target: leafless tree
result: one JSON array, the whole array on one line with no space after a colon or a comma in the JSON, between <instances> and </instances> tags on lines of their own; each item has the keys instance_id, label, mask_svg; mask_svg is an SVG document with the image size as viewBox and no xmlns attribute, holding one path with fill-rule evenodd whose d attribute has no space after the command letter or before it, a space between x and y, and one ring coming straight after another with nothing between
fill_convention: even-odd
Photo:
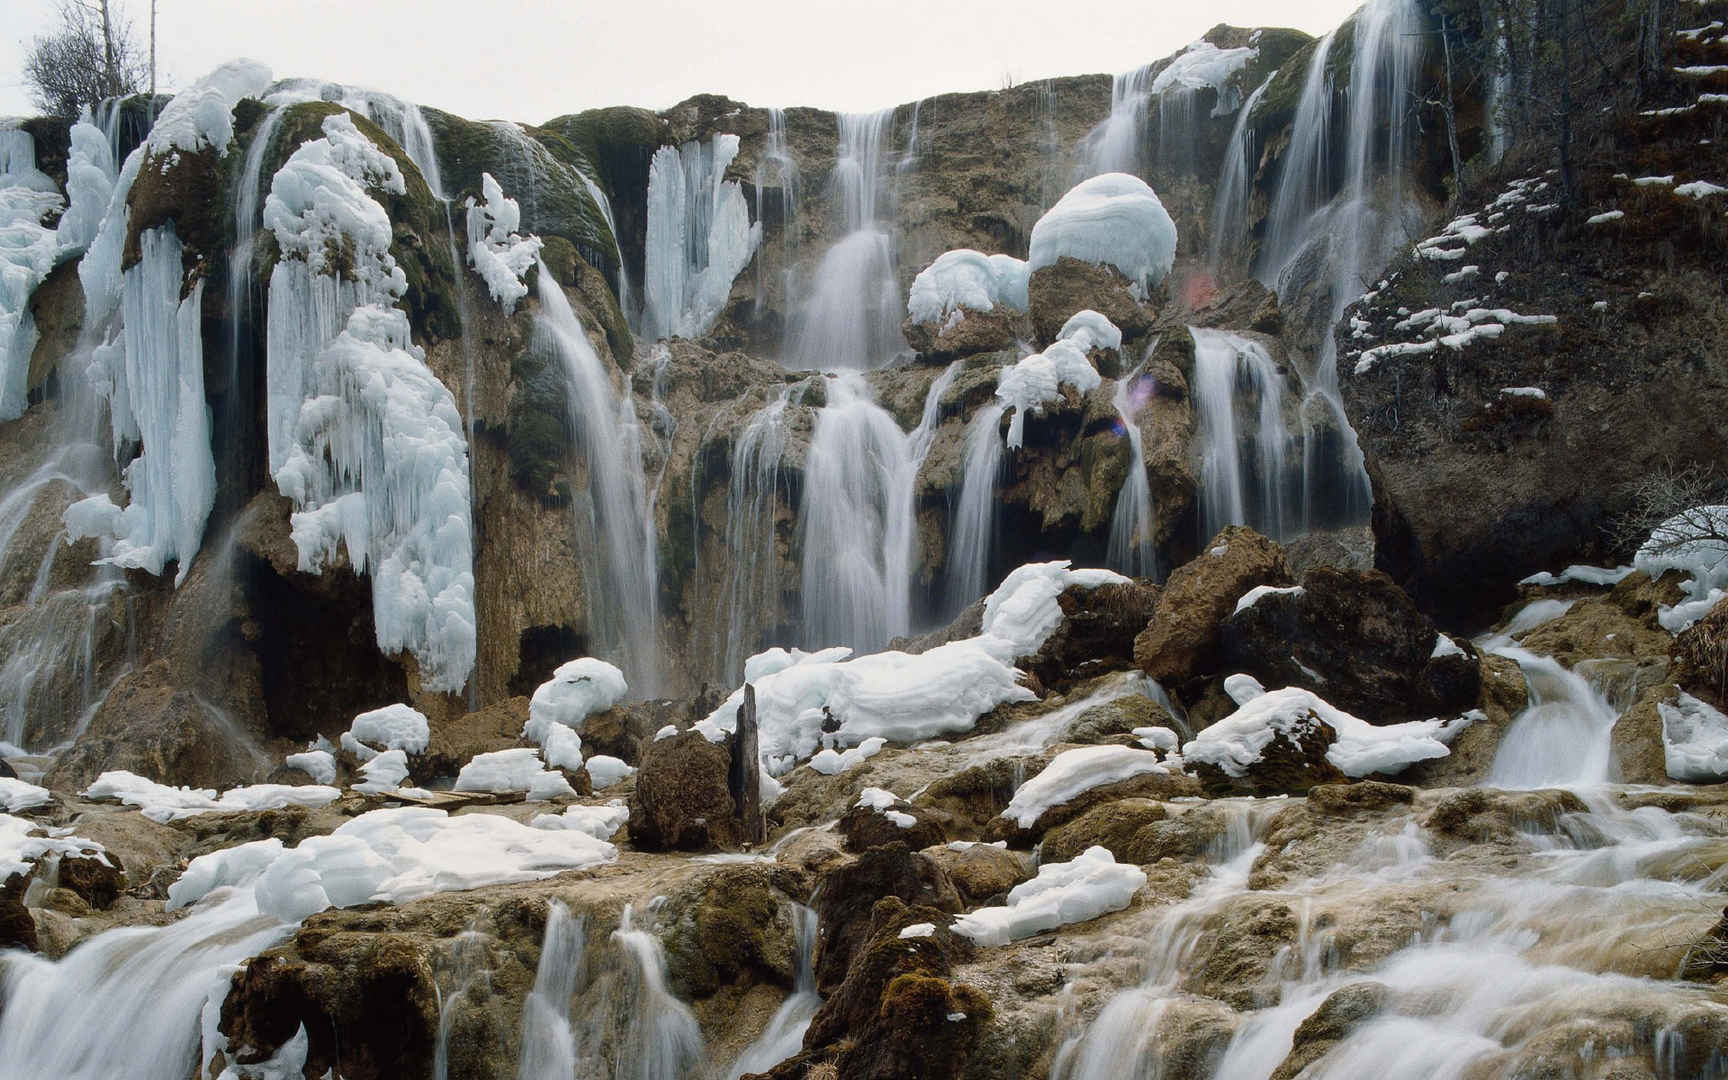
<instances>
[{"instance_id":1,"label":"leafless tree","mask_svg":"<svg viewBox=\"0 0 1728 1080\"><path fill-rule=\"evenodd\" d=\"M76 116L81 108L111 97L139 92L144 86L145 63L132 32L130 21L112 0L60 0L58 28L36 39L26 58L24 75L36 105L51 115Z\"/></svg>"},{"instance_id":2,"label":"leafless tree","mask_svg":"<svg viewBox=\"0 0 1728 1080\"><path fill-rule=\"evenodd\" d=\"M1610 543L1618 550L1633 551L1649 543L1651 552L1659 556L1696 545L1718 546L1728 554L1728 513L1721 508L1728 500L1728 479L1714 468L1696 463L1684 466L1664 464L1622 490L1628 501L1627 509L1608 525Z\"/></svg>"}]
</instances>

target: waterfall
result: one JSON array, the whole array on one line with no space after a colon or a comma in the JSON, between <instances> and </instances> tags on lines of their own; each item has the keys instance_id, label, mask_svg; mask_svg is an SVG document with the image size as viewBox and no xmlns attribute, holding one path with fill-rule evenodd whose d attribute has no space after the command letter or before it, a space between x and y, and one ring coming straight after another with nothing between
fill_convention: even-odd
<instances>
[{"instance_id":1,"label":"waterfall","mask_svg":"<svg viewBox=\"0 0 1728 1080\"><path fill-rule=\"evenodd\" d=\"M452 938L448 946L440 951L434 977L439 1006L438 1029L434 1049L433 1080L450 1080L450 1051L452 1044L461 1046L462 1036L456 1032L463 1008L476 999L483 1003L492 991L488 936L471 923L466 929Z\"/></svg>"},{"instance_id":2,"label":"waterfall","mask_svg":"<svg viewBox=\"0 0 1728 1080\"><path fill-rule=\"evenodd\" d=\"M1484 785L1520 789L1601 785L1610 779L1612 755L1611 733L1620 713L1584 676L1553 659L1513 646L1502 646L1492 651L1517 661L1526 679L1528 704L1506 730Z\"/></svg>"},{"instance_id":3,"label":"waterfall","mask_svg":"<svg viewBox=\"0 0 1728 1080\"><path fill-rule=\"evenodd\" d=\"M767 131L753 180L757 223L765 222L764 192L775 185L780 193L780 242L782 266L782 300L789 300L795 293L793 265L796 253L796 224L800 195L800 175L798 166L786 143L784 110L769 107ZM764 260L757 258L756 304L759 312L766 301Z\"/></svg>"},{"instance_id":4,"label":"waterfall","mask_svg":"<svg viewBox=\"0 0 1728 1080\"><path fill-rule=\"evenodd\" d=\"M540 260L537 264L540 308L535 317L536 347L550 350L563 366L568 384L570 421L588 466L588 485L584 497L577 498L576 515L594 541L581 545L592 626L591 653L615 657L637 690L651 694L659 679L657 644L657 595L658 551L652 521L648 515L638 427L631 395L619 393L550 270Z\"/></svg>"},{"instance_id":5,"label":"waterfall","mask_svg":"<svg viewBox=\"0 0 1728 1080\"><path fill-rule=\"evenodd\" d=\"M792 904L791 909L798 950L793 991L784 1001L755 1041L742 1052L727 1074L727 1080L737 1080L747 1074L767 1072L802 1049L804 1035L821 1004L821 999L816 991L813 962L818 926L817 913L802 904Z\"/></svg>"},{"instance_id":6,"label":"waterfall","mask_svg":"<svg viewBox=\"0 0 1728 1080\"><path fill-rule=\"evenodd\" d=\"M234 967L286 938L293 928L258 912L251 889L240 889L202 906L183 919L161 927L130 927L111 930L85 941L56 963L20 951L0 955L0 1080L33 1080L48 1077L89 1080L121 1076L169 1080L199 1075L212 1047L203 1024L206 1010L225 996Z\"/></svg>"},{"instance_id":7,"label":"waterfall","mask_svg":"<svg viewBox=\"0 0 1728 1080\"><path fill-rule=\"evenodd\" d=\"M633 963L635 983L634 1007L628 1010L628 1019L618 1057L617 1080L682 1080L699 1064L704 1049L701 1033L692 1012L666 987L665 955L658 939L652 932L634 928L632 908L626 904L619 928L611 935Z\"/></svg>"},{"instance_id":8,"label":"waterfall","mask_svg":"<svg viewBox=\"0 0 1728 1080\"><path fill-rule=\"evenodd\" d=\"M1113 403L1121 430L1128 440L1131 455L1127 472L1114 505L1107 547L1107 565L1133 577L1156 577L1156 517L1144 455L1143 436L1138 421L1138 413L1152 392L1152 380L1143 374L1143 364L1117 382L1113 396ZM1147 349L1148 356L1156 344L1155 340Z\"/></svg>"},{"instance_id":9,"label":"waterfall","mask_svg":"<svg viewBox=\"0 0 1728 1080\"><path fill-rule=\"evenodd\" d=\"M715 623L715 674L730 685L742 674L745 659L767 645L766 638L778 625L786 584L781 581L778 521L782 510L792 505L783 463L787 437L787 409L803 393L804 383L784 386L775 399L755 412L735 439L731 452L725 542L728 566Z\"/></svg>"},{"instance_id":10,"label":"waterfall","mask_svg":"<svg viewBox=\"0 0 1728 1080\"><path fill-rule=\"evenodd\" d=\"M1202 539L1210 537L1225 525L1248 525L1277 540L1288 535L1285 510L1289 502L1286 480L1290 439L1282 414L1286 385L1270 356L1258 342L1222 330L1189 328L1195 344L1193 395L1201 472L1200 511ZM1239 403L1253 410L1254 430L1239 431Z\"/></svg>"},{"instance_id":11,"label":"waterfall","mask_svg":"<svg viewBox=\"0 0 1728 1080\"><path fill-rule=\"evenodd\" d=\"M910 628L910 579L915 526L912 499L916 468L908 438L885 410L873 402L867 382L858 373L844 373L827 379L827 404L818 414L807 459L801 524L803 559L802 583L803 637L814 648L846 643L861 652L879 649Z\"/></svg>"},{"instance_id":12,"label":"waterfall","mask_svg":"<svg viewBox=\"0 0 1728 1080\"><path fill-rule=\"evenodd\" d=\"M1112 172L1123 172L1138 175L1141 170L1140 143L1149 95L1153 64L1114 75L1112 82L1111 107L1107 118L1088 135L1087 169L1090 175Z\"/></svg>"},{"instance_id":13,"label":"waterfall","mask_svg":"<svg viewBox=\"0 0 1728 1080\"><path fill-rule=\"evenodd\" d=\"M568 1080L576 1074L576 1039L570 1023L570 1002L585 979L584 960L586 943L585 920L574 918L563 903L554 899L548 906L548 916L533 988L524 1004L517 1080Z\"/></svg>"},{"instance_id":14,"label":"waterfall","mask_svg":"<svg viewBox=\"0 0 1728 1080\"><path fill-rule=\"evenodd\" d=\"M1275 73L1266 78L1251 94L1242 108L1226 148L1226 154L1217 185L1210 222L1207 266L1214 275L1222 274L1226 260L1238 257L1246 246L1247 218L1257 160L1254 130L1250 121L1256 107L1275 77Z\"/></svg>"},{"instance_id":15,"label":"waterfall","mask_svg":"<svg viewBox=\"0 0 1728 1080\"><path fill-rule=\"evenodd\" d=\"M1324 205L1332 190L1330 142L1333 91L1327 65L1337 31L1333 30L1322 37L1314 47L1290 130L1289 143L1283 154L1282 169L1267 217L1265 238L1259 254L1259 279L1268 287L1281 290L1280 276L1300 247L1302 234L1310 218Z\"/></svg>"},{"instance_id":16,"label":"waterfall","mask_svg":"<svg viewBox=\"0 0 1728 1080\"><path fill-rule=\"evenodd\" d=\"M841 209L845 234L824 253L791 335L788 366L798 370L864 369L879 366L906 350L900 327L905 301L895 277L896 256L890 234L878 225L877 216L886 193L881 182L882 135L894 115L892 109L869 114L842 114L839 118L839 141L832 181L834 203Z\"/></svg>"},{"instance_id":17,"label":"waterfall","mask_svg":"<svg viewBox=\"0 0 1728 1080\"><path fill-rule=\"evenodd\" d=\"M946 594L950 611L958 612L985 594L991 584L989 570L997 523L997 499L1004 447L1000 423L1005 406L994 400L979 409L968 424L963 453L961 491L952 515L949 534Z\"/></svg>"}]
</instances>

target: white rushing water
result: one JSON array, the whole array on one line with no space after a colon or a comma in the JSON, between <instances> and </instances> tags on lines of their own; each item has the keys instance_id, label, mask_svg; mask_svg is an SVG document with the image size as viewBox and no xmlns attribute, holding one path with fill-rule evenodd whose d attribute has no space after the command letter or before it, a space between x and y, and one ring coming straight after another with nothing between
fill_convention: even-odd
<instances>
[{"instance_id":1,"label":"white rushing water","mask_svg":"<svg viewBox=\"0 0 1728 1080\"><path fill-rule=\"evenodd\" d=\"M550 904L534 985L524 1005L517 1080L568 1080L576 1074L576 1037L570 1023L570 1002L585 979L584 965L586 944L585 921L573 917L564 903L554 900Z\"/></svg>"},{"instance_id":2,"label":"white rushing water","mask_svg":"<svg viewBox=\"0 0 1728 1080\"><path fill-rule=\"evenodd\" d=\"M654 530L647 509L639 431L631 395L619 393L550 270L539 261L538 294L541 305L535 319L537 346L549 350L562 366L567 380L570 421L588 468L588 487L575 500L575 513L589 541L581 545L592 624L591 653L615 658L635 689L650 694L659 681L657 609L658 554Z\"/></svg>"},{"instance_id":3,"label":"white rushing water","mask_svg":"<svg viewBox=\"0 0 1728 1080\"><path fill-rule=\"evenodd\" d=\"M813 964L818 926L817 914L805 905L793 904L792 913L797 952L794 990L775 1012L757 1039L743 1051L728 1071L726 1080L737 1080L746 1074L765 1072L801 1051L804 1035L822 1002L816 988Z\"/></svg>"},{"instance_id":4,"label":"white rushing water","mask_svg":"<svg viewBox=\"0 0 1728 1080\"><path fill-rule=\"evenodd\" d=\"M1190 328L1195 346L1193 397L1196 416L1195 433L1201 464L1200 512L1202 538L1211 537L1225 525L1247 525L1277 540L1287 536L1289 449L1291 440L1282 414L1288 390L1283 377L1262 343L1227 331Z\"/></svg>"},{"instance_id":5,"label":"white rushing water","mask_svg":"<svg viewBox=\"0 0 1728 1080\"><path fill-rule=\"evenodd\" d=\"M831 181L832 196L845 232L822 256L806 296L795 312L787 353L787 366L799 370L865 369L879 366L906 350L900 327L904 303L895 275L896 256L890 233L878 223L878 216L890 190L882 182L883 133L893 120L893 109L867 114L840 114L837 157Z\"/></svg>"},{"instance_id":6,"label":"white rushing water","mask_svg":"<svg viewBox=\"0 0 1728 1080\"><path fill-rule=\"evenodd\" d=\"M990 591L990 562L996 538L998 499L1004 449L1001 421L1005 405L993 400L977 410L968 424L962 459L962 479L959 497L954 506L948 536L947 594L950 613L956 613Z\"/></svg>"},{"instance_id":7,"label":"white rushing water","mask_svg":"<svg viewBox=\"0 0 1728 1080\"><path fill-rule=\"evenodd\" d=\"M1156 515L1144 453L1143 435L1138 422L1139 411L1153 390L1151 379L1143 374L1143 364L1117 382L1112 401L1122 433L1127 439L1130 454L1127 471L1113 508L1106 560L1110 567L1134 577L1154 577L1157 573L1156 544ZM1156 345L1155 341L1147 349L1148 356Z\"/></svg>"}]
</instances>

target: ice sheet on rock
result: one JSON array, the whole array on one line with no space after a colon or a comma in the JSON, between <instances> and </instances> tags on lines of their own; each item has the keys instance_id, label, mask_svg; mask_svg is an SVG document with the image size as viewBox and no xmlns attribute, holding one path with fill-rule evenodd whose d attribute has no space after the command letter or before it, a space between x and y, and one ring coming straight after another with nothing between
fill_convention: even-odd
<instances>
[{"instance_id":1,"label":"ice sheet on rock","mask_svg":"<svg viewBox=\"0 0 1728 1080\"><path fill-rule=\"evenodd\" d=\"M853 803L854 807L867 807L880 812L891 808L901 800L889 790L874 786L868 786L861 790L858 799Z\"/></svg>"},{"instance_id":2,"label":"ice sheet on rock","mask_svg":"<svg viewBox=\"0 0 1728 1080\"><path fill-rule=\"evenodd\" d=\"M394 704L356 715L347 734L377 750L403 750L410 754L421 754L430 742L430 729L428 719L424 714L405 704Z\"/></svg>"},{"instance_id":3,"label":"ice sheet on rock","mask_svg":"<svg viewBox=\"0 0 1728 1080\"><path fill-rule=\"evenodd\" d=\"M56 239L60 257L65 258L86 251L99 231L103 217L107 213L116 179L117 169L108 141L100 129L90 123L81 121L71 127L67 174L68 205L57 226Z\"/></svg>"},{"instance_id":4,"label":"ice sheet on rock","mask_svg":"<svg viewBox=\"0 0 1728 1080\"><path fill-rule=\"evenodd\" d=\"M360 770L364 778L363 782L353 785L355 791L372 794L386 793L401 787L408 777L409 771L405 752L400 749L394 749L376 753L362 764Z\"/></svg>"},{"instance_id":5,"label":"ice sheet on rock","mask_svg":"<svg viewBox=\"0 0 1728 1080\"><path fill-rule=\"evenodd\" d=\"M915 277L908 295L907 312L914 322L926 324L943 323L957 310L988 312L999 306L1023 313L1028 307L1029 266L1026 262L1005 254L986 255L973 249L957 249L943 253Z\"/></svg>"},{"instance_id":6,"label":"ice sheet on rock","mask_svg":"<svg viewBox=\"0 0 1728 1080\"><path fill-rule=\"evenodd\" d=\"M579 830L534 828L495 814L474 813L452 816L426 807L375 810L352 819L327 836L309 837L290 850L273 837L195 858L169 892L169 909L190 905L220 886L250 886L255 893L260 911L292 923L331 906L343 907L370 901L404 902L439 892L542 879L567 870L593 867L616 859L616 847Z\"/></svg>"},{"instance_id":7,"label":"ice sheet on rock","mask_svg":"<svg viewBox=\"0 0 1728 1080\"><path fill-rule=\"evenodd\" d=\"M582 832L601 840L607 840L623 827L629 816L629 808L622 799L615 799L602 806L574 805L567 807L562 814L539 814L532 819L531 826L535 828L554 830L571 830Z\"/></svg>"},{"instance_id":8,"label":"ice sheet on rock","mask_svg":"<svg viewBox=\"0 0 1728 1080\"><path fill-rule=\"evenodd\" d=\"M1225 678L1223 686L1226 696L1238 706L1244 705L1266 693L1264 686L1255 678L1244 673L1236 673Z\"/></svg>"},{"instance_id":9,"label":"ice sheet on rock","mask_svg":"<svg viewBox=\"0 0 1728 1080\"><path fill-rule=\"evenodd\" d=\"M1181 748L1185 762L1215 765L1231 777L1244 777L1274 740L1281 737L1292 742L1314 730L1316 721L1325 722L1337 735L1325 754L1328 760L1347 776L1392 775L1419 761L1449 755L1448 743L1473 719L1471 715L1376 726L1342 711L1308 690L1292 687L1267 692L1240 705L1238 710L1209 727Z\"/></svg>"},{"instance_id":10,"label":"ice sheet on rock","mask_svg":"<svg viewBox=\"0 0 1728 1080\"><path fill-rule=\"evenodd\" d=\"M547 771L538 750L531 747L508 749L476 755L463 765L453 786L453 791L503 793L526 792L530 790L536 777Z\"/></svg>"},{"instance_id":11,"label":"ice sheet on rock","mask_svg":"<svg viewBox=\"0 0 1728 1080\"><path fill-rule=\"evenodd\" d=\"M725 172L740 151L737 134L715 133L709 142L691 141L679 148L661 147L650 162L646 214L644 334L650 338L698 337L708 329L723 308L738 275L750 261L762 236L762 224L750 222L748 205L738 180L725 180Z\"/></svg>"},{"instance_id":12,"label":"ice sheet on rock","mask_svg":"<svg viewBox=\"0 0 1728 1080\"><path fill-rule=\"evenodd\" d=\"M548 727L545 738L542 742L542 755L548 766L575 771L583 767L581 737L574 729L559 724L553 724Z\"/></svg>"},{"instance_id":13,"label":"ice sheet on rock","mask_svg":"<svg viewBox=\"0 0 1728 1080\"><path fill-rule=\"evenodd\" d=\"M1149 93L1155 96L1171 90L1197 90L1209 88L1220 92L1220 98L1227 82L1258 55L1257 47L1222 48L1201 39L1189 45L1170 62L1152 81Z\"/></svg>"},{"instance_id":14,"label":"ice sheet on rock","mask_svg":"<svg viewBox=\"0 0 1728 1080\"><path fill-rule=\"evenodd\" d=\"M28 310L28 298L53 267L59 252L59 239L55 229L44 226L43 218L64 205L52 181L36 168L34 138L29 132L14 128L0 129L0 420L17 419L27 408L29 360L38 336Z\"/></svg>"},{"instance_id":15,"label":"ice sheet on rock","mask_svg":"<svg viewBox=\"0 0 1728 1080\"><path fill-rule=\"evenodd\" d=\"M1707 181L1699 180L1677 186L1673 189L1676 194L1699 200L1712 196L1728 193L1728 187L1721 186Z\"/></svg>"},{"instance_id":16,"label":"ice sheet on rock","mask_svg":"<svg viewBox=\"0 0 1728 1080\"><path fill-rule=\"evenodd\" d=\"M583 657L562 664L555 671L552 679L540 685L530 700L529 718L524 727L523 737L544 744L551 724L562 725L579 732L588 716L611 708L624 698L629 690L623 674L615 665L595 658Z\"/></svg>"},{"instance_id":17,"label":"ice sheet on rock","mask_svg":"<svg viewBox=\"0 0 1728 1080\"><path fill-rule=\"evenodd\" d=\"M585 763L589 773L592 785L595 790L603 790L635 775L636 769L618 758L608 755L592 755Z\"/></svg>"},{"instance_id":18,"label":"ice sheet on rock","mask_svg":"<svg viewBox=\"0 0 1728 1080\"><path fill-rule=\"evenodd\" d=\"M297 769L304 772L320 785L333 785L337 772L334 758L329 751L315 749L299 753L288 755L284 762L287 767Z\"/></svg>"},{"instance_id":19,"label":"ice sheet on rock","mask_svg":"<svg viewBox=\"0 0 1728 1080\"><path fill-rule=\"evenodd\" d=\"M1169 771L1153 751L1126 746L1104 745L1069 750L1057 755L1044 769L1018 789L1001 815L1013 821L1021 828L1029 828L1049 809L1061 805L1094 788L1149 774L1165 774Z\"/></svg>"},{"instance_id":20,"label":"ice sheet on rock","mask_svg":"<svg viewBox=\"0 0 1728 1080\"><path fill-rule=\"evenodd\" d=\"M958 917L950 929L984 946L1002 945L1065 925L1087 921L1131 905L1134 894L1148 879L1138 866L1118 864L1106 848L1094 846L1067 862L1040 865L1036 877L1011 889L1005 906L984 907Z\"/></svg>"},{"instance_id":21,"label":"ice sheet on rock","mask_svg":"<svg viewBox=\"0 0 1728 1080\"><path fill-rule=\"evenodd\" d=\"M539 236L520 236L521 211L516 200L505 197L500 186L490 173L482 172L483 202L468 200L466 221L470 261L495 300L510 314L529 290L523 278L533 268L543 245Z\"/></svg>"},{"instance_id":22,"label":"ice sheet on rock","mask_svg":"<svg viewBox=\"0 0 1728 1080\"><path fill-rule=\"evenodd\" d=\"M898 937L903 940L907 940L933 937L936 928L933 923L917 923L906 926L899 931Z\"/></svg>"},{"instance_id":23,"label":"ice sheet on rock","mask_svg":"<svg viewBox=\"0 0 1728 1080\"><path fill-rule=\"evenodd\" d=\"M1130 733L1147 749L1168 753L1176 751L1179 743L1179 735L1171 728L1154 726L1134 728Z\"/></svg>"},{"instance_id":24,"label":"ice sheet on rock","mask_svg":"<svg viewBox=\"0 0 1728 1080\"><path fill-rule=\"evenodd\" d=\"M271 69L257 61L238 59L224 64L173 96L151 128L148 143L151 156L162 157L177 151L196 152L206 147L213 147L218 155L225 154L233 140L232 110L242 98L262 96L272 83Z\"/></svg>"},{"instance_id":25,"label":"ice sheet on rock","mask_svg":"<svg viewBox=\"0 0 1728 1080\"><path fill-rule=\"evenodd\" d=\"M576 798L576 792L569 782L561 773L554 771L546 771L532 776L526 795L526 802L546 801L557 798Z\"/></svg>"},{"instance_id":26,"label":"ice sheet on rock","mask_svg":"<svg viewBox=\"0 0 1728 1080\"><path fill-rule=\"evenodd\" d=\"M872 737L864 740L857 746L839 753L832 748L821 750L807 762L810 768L825 775L837 775L856 767L880 751L886 744L886 740L880 737Z\"/></svg>"},{"instance_id":27,"label":"ice sheet on rock","mask_svg":"<svg viewBox=\"0 0 1728 1080\"><path fill-rule=\"evenodd\" d=\"M102 844L76 836L47 836L45 827L37 822L0 811L0 885L14 874L27 872L34 863L45 855L78 856L93 858L111 866Z\"/></svg>"},{"instance_id":28,"label":"ice sheet on rock","mask_svg":"<svg viewBox=\"0 0 1728 1080\"><path fill-rule=\"evenodd\" d=\"M1095 264L1115 266L1138 289L1148 288L1161 282L1172 266L1178 236L1175 224L1152 189L1142 179L1123 173L1105 173L1077 184L1034 224L1030 239L1029 268L1034 271L1067 256Z\"/></svg>"},{"instance_id":29,"label":"ice sheet on rock","mask_svg":"<svg viewBox=\"0 0 1728 1080\"><path fill-rule=\"evenodd\" d=\"M95 800L112 799L140 809L145 817L161 824L205 813L265 810L294 805L320 808L341 796L336 788L319 785L300 785L258 784L232 788L218 795L215 790L163 785L123 770L103 772L83 793L84 798Z\"/></svg>"},{"instance_id":30,"label":"ice sheet on rock","mask_svg":"<svg viewBox=\"0 0 1728 1080\"><path fill-rule=\"evenodd\" d=\"M1458 645L1454 639L1443 633L1437 633L1435 641L1430 656L1431 660L1452 656L1465 656L1464 650Z\"/></svg>"},{"instance_id":31,"label":"ice sheet on rock","mask_svg":"<svg viewBox=\"0 0 1728 1080\"><path fill-rule=\"evenodd\" d=\"M1608 568L1585 565L1570 565L1557 575L1547 571L1538 572L1520 580L1518 585L1551 586L1572 582L1600 586L1612 586L1620 583L1636 569L1631 566Z\"/></svg>"},{"instance_id":32,"label":"ice sheet on rock","mask_svg":"<svg viewBox=\"0 0 1728 1080\"><path fill-rule=\"evenodd\" d=\"M1690 575L1683 586L1688 600L1659 611L1660 624L1671 633L1677 633L1705 615L1723 595L1728 595L1728 538L1728 505L1694 507L1677 514L1656 527L1634 557L1634 566L1654 579L1671 570L1679 570Z\"/></svg>"},{"instance_id":33,"label":"ice sheet on rock","mask_svg":"<svg viewBox=\"0 0 1728 1080\"><path fill-rule=\"evenodd\" d=\"M11 814L51 804L54 798L47 789L10 777L0 777L0 811Z\"/></svg>"},{"instance_id":34,"label":"ice sheet on rock","mask_svg":"<svg viewBox=\"0 0 1728 1080\"><path fill-rule=\"evenodd\" d=\"M772 650L747 660L746 671L756 689L760 748L767 772L778 776L819 751L827 737L830 747L856 746L873 737L909 744L971 729L978 716L1006 702L1032 700L1032 692L1019 684L1015 659L1035 654L1062 620L1058 595L1070 585L1090 588L1129 580L1109 570L1074 570L1063 560L1019 567L987 598L980 636L947 643L918 655L892 651L848 659L850 651L842 646L815 652ZM714 742L733 729L744 694L739 689L695 727ZM824 733L825 713L839 724L836 730Z\"/></svg>"},{"instance_id":35,"label":"ice sheet on rock","mask_svg":"<svg viewBox=\"0 0 1728 1080\"><path fill-rule=\"evenodd\" d=\"M1658 707L1661 718L1666 770L1669 777L1682 782L1714 784L1728 779L1728 717L1707 703L1682 691L1674 703L1661 702Z\"/></svg>"}]
</instances>

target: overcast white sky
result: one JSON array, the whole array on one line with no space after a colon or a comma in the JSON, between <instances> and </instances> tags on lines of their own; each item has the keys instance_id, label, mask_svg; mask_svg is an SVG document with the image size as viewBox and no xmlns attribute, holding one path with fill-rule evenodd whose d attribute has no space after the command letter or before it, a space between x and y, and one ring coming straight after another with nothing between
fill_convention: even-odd
<instances>
[{"instance_id":1,"label":"overcast white sky","mask_svg":"<svg viewBox=\"0 0 1728 1080\"><path fill-rule=\"evenodd\" d=\"M588 107L621 103L662 109L696 92L719 92L752 104L869 110L948 91L997 88L1010 73L1018 81L1058 75L1128 70L1172 52L1221 20L1243 26L1284 25L1319 34L1342 20L1361 0L1220 0L1187 4L1170 0L765 0L731 4L670 0L479 0L158 0L159 82L166 88L184 86L224 60L245 55L268 63L278 76L316 77L374 88L474 118L506 118L532 123ZM26 48L55 22L56 0L0 0L0 115L32 112L20 73ZM115 0L127 7L143 39L149 0Z\"/></svg>"}]
</instances>

